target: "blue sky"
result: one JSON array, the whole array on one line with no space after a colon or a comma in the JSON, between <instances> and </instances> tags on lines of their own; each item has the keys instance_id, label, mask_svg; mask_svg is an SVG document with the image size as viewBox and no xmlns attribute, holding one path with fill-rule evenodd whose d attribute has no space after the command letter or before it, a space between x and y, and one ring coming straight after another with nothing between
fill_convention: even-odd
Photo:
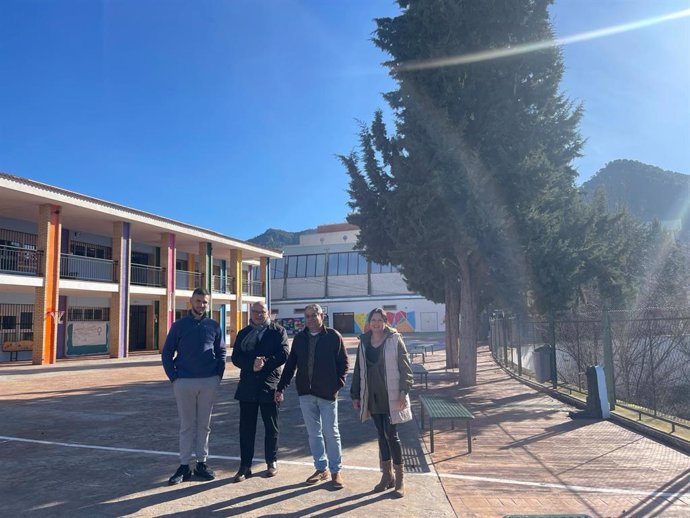
<instances>
[{"instance_id":1,"label":"blue sky","mask_svg":"<svg viewBox=\"0 0 690 518\"><path fill-rule=\"evenodd\" d=\"M358 121L370 121L375 110L386 106L380 94L395 87L380 64L386 58L369 40L375 27L373 18L397 14L397 5L388 0L0 0L0 170L207 228L246 240L271 227L295 231L321 224L345 221L348 177L335 156L348 153L357 146ZM565 46L563 92L586 107L581 132L587 139L583 157L576 163L581 183L612 159L629 158L690 175L690 16L678 20ZM552 10L554 28L560 38L690 8L690 0L558 0Z\"/></svg>"}]
</instances>

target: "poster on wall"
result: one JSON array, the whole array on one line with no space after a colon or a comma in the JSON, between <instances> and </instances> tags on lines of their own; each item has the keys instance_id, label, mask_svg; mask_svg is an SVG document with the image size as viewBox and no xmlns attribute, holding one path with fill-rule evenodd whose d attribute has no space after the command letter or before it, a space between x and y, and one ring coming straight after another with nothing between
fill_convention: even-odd
<instances>
[{"instance_id":1,"label":"poster on wall","mask_svg":"<svg viewBox=\"0 0 690 518\"><path fill-rule=\"evenodd\" d=\"M89 354L108 353L109 337L109 322L91 322L71 322L67 325L66 348L66 353L68 356Z\"/></svg>"}]
</instances>

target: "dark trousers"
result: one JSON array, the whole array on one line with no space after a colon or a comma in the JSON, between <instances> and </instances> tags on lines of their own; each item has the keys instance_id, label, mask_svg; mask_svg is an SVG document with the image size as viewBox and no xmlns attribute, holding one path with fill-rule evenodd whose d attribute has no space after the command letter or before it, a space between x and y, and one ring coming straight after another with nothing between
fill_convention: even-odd
<instances>
[{"instance_id":1,"label":"dark trousers","mask_svg":"<svg viewBox=\"0 0 690 518\"><path fill-rule=\"evenodd\" d=\"M253 461L258 412L260 408L265 432L265 438L264 443L266 464L276 461L277 457L277 448L279 431L278 424L278 406L275 402L264 403L246 402L240 401L240 434L241 466L251 466Z\"/></svg>"},{"instance_id":2,"label":"dark trousers","mask_svg":"<svg viewBox=\"0 0 690 518\"><path fill-rule=\"evenodd\" d=\"M381 461L387 461L392 459L394 465L402 465L402 452L400 440L397 431L397 426L391 423L389 414L372 414L371 416L376 426L378 434L378 441Z\"/></svg>"}]
</instances>

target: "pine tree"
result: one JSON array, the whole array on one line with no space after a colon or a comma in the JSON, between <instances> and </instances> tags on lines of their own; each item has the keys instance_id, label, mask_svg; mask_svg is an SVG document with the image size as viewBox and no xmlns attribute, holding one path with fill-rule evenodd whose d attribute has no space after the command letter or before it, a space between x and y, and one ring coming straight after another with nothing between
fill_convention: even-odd
<instances>
[{"instance_id":1,"label":"pine tree","mask_svg":"<svg viewBox=\"0 0 690 518\"><path fill-rule=\"evenodd\" d=\"M460 385L473 385L476 380L476 346L480 295L486 286L507 298L517 298L531 289L526 283L535 283L538 296L549 293L543 287L563 273L557 269L541 280L542 271L534 261L545 248L535 236L541 227L552 225L555 242L560 229L558 202L575 197L573 160L578 154L582 143L576 128L582 112L557 91L564 70L559 49L552 47L496 59L477 60L449 66L434 65L437 60L554 39L547 11L550 0L487 0L476 3L458 0L398 0L403 12L398 17L377 19L374 43L391 56L387 64L398 88L384 96L394 112L396 131L391 137L385 134L380 112L369 128L363 128L359 155L343 158L351 178L351 222L361 226L360 245L373 257L380 253L403 268L411 285L424 286L428 279L417 280L417 269L405 266L424 256L427 268L440 268L444 280L444 300L448 303L459 284L460 340ZM565 246L558 258L565 256L569 248ZM451 326L456 317L449 315Z\"/></svg>"}]
</instances>

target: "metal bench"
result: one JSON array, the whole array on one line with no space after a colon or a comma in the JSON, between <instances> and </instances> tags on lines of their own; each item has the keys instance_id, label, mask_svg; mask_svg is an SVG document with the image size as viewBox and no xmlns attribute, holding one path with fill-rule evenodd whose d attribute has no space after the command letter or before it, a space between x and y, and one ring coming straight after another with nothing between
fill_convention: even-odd
<instances>
[{"instance_id":1,"label":"metal bench","mask_svg":"<svg viewBox=\"0 0 690 518\"><path fill-rule=\"evenodd\" d=\"M434 453L434 420L445 419L450 419L452 429L454 429L454 422L456 419L466 421L467 431L468 453L472 452L471 422L475 418L472 414L464 405L453 399L436 396L426 395L420 395L419 397L421 404L421 423L422 431L424 428L424 421L425 411L428 415L430 432L430 452Z\"/></svg>"},{"instance_id":2,"label":"metal bench","mask_svg":"<svg viewBox=\"0 0 690 518\"><path fill-rule=\"evenodd\" d=\"M428 389L428 371L424 365L412 363L411 366L413 375L419 375L419 381L420 383L424 382L425 385L425 389Z\"/></svg>"},{"instance_id":3,"label":"metal bench","mask_svg":"<svg viewBox=\"0 0 690 518\"><path fill-rule=\"evenodd\" d=\"M33 348L33 341L25 340L11 342L9 341L3 343L2 348L2 352L10 352L10 361L18 361L18 353L21 351L31 351Z\"/></svg>"},{"instance_id":4,"label":"metal bench","mask_svg":"<svg viewBox=\"0 0 690 518\"><path fill-rule=\"evenodd\" d=\"M435 343L411 343L408 348L408 352L412 360L416 355L421 355L422 359L422 363L425 363L426 355L430 352L434 355L434 351Z\"/></svg>"}]
</instances>

